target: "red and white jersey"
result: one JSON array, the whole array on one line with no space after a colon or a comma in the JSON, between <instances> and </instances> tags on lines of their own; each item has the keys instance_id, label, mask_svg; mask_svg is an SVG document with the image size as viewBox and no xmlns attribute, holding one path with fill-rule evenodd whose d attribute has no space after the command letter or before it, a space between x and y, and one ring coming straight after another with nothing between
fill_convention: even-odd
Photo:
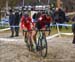
<instances>
[{"instance_id":1,"label":"red and white jersey","mask_svg":"<svg viewBox=\"0 0 75 62\"><path fill-rule=\"evenodd\" d=\"M38 19L39 24L43 27L44 27L46 23L46 19L45 15L41 15Z\"/></svg>"},{"instance_id":2,"label":"red and white jersey","mask_svg":"<svg viewBox=\"0 0 75 62\"><path fill-rule=\"evenodd\" d=\"M21 21L21 27L22 29L26 27L29 31L31 29L33 24L32 21L31 17L28 17L22 16Z\"/></svg>"}]
</instances>

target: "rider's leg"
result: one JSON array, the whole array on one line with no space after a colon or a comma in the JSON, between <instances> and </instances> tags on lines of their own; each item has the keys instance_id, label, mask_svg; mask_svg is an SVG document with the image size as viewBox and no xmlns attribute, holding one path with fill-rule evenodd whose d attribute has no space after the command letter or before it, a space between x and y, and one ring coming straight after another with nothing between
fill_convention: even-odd
<instances>
[{"instance_id":1,"label":"rider's leg","mask_svg":"<svg viewBox=\"0 0 75 62\"><path fill-rule=\"evenodd\" d=\"M24 37L27 38L28 38L28 36L27 32L24 32ZM27 44L27 41L26 42Z\"/></svg>"},{"instance_id":2,"label":"rider's leg","mask_svg":"<svg viewBox=\"0 0 75 62\"><path fill-rule=\"evenodd\" d=\"M35 31L34 30L33 35L34 46L36 49L38 45L37 44L37 31Z\"/></svg>"},{"instance_id":3,"label":"rider's leg","mask_svg":"<svg viewBox=\"0 0 75 62\"><path fill-rule=\"evenodd\" d=\"M31 35L33 46L34 50L36 47L36 43L37 45L36 40L36 31L32 31L32 37Z\"/></svg>"},{"instance_id":4,"label":"rider's leg","mask_svg":"<svg viewBox=\"0 0 75 62\"><path fill-rule=\"evenodd\" d=\"M42 31L43 35L46 35L45 30L47 29L45 28L46 27L42 28L43 32Z\"/></svg>"},{"instance_id":5,"label":"rider's leg","mask_svg":"<svg viewBox=\"0 0 75 62\"><path fill-rule=\"evenodd\" d=\"M28 38L29 42L29 43L31 47L31 51L34 51L34 47L33 40L32 32L29 32L28 34L29 40Z\"/></svg>"},{"instance_id":6,"label":"rider's leg","mask_svg":"<svg viewBox=\"0 0 75 62\"><path fill-rule=\"evenodd\" d=\"M36 42L36 33L37 35L36 31L33 31L33 36L32 34L34 42L35 44Z\"/></svg>"},{"instance_id":7,"label":"rider's leg","mask_svg":"<svg viewBox=\"0 0 75 62\"><path fill-rule=\"evenodd\" d=\"M25 39L26 40L27 37L28 39L28 32L24 32L28 30L27 29L26 27L22 29L22 33ZM25 41L26 43L27 45L28 41L27 41Z\"/></svg>"},{"instance_id":8,"label":"rider's leg","mask_svg":"<svg viewBox=\"0 0 75 62\"><path fill-rule=\"evenodd\" d=\"M25 34L24 30L28 30L27 29L25 26L22 30L23 37Z\"/></svg>"}]
</instances>

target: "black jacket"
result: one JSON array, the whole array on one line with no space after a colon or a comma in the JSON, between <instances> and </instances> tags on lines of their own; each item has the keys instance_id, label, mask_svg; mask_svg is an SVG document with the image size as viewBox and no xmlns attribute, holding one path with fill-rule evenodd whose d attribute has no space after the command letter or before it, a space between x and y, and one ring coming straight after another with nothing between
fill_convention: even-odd
<instances>
[{"instance_id":1,"label":"black jacket","mask_svg":"<svg viewBox=\"0 0 75 62\"><path fill-rule=\"evenodd\" d=\"M20 20L20 16L18 12L15 13L15 18L14 25L19 25Z\"/></svg>"}]
</instances>

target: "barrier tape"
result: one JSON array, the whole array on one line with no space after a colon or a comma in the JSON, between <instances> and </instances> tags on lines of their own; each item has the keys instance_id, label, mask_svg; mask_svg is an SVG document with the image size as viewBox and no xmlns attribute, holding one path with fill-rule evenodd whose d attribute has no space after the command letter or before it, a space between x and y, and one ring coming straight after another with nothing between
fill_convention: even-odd
<instances>
[{"instance_id":1,"label":"barrier tape","mask_svg":"<svg viewBox=\"0 0 75 62\"><path fill-rule=\"evenodd\" d=\"M56 25L61 26L72 26L72 24L58 24L60 23L52 24L51 22L50 26L58 26Z\"/></svg>"},{"instance_id":2,"label":"barrier tape","mask_svg":"<svg viewBox=\"0 0 75 62\"><path fill-rule=\"evenodd\" d=\"M51 22L50 26L58 26L56 25L61 26L72 26L72 24L58 24L60 23L52 24ZM9 26L12 27L20 27L16 25L12 25L14 26ZM3 24L0 25L1 26L3 26ZM0 21L0 23L1 23L1 22ZM6 22L6 24L7 24L7 23ZM9 25L9 24L8 23L8 25Z\"/></svg>"},{"instance_id":3,"label":"barrier tape","mask_svg":"<svg viewBox=\"0 0 75 62\"><path fill-rule=\"evenodd\" d=\"M59 24L57 23L58 26L72 26L72 24Z\"/></svg>"},{"instance_id":4,"label":"barrier tape","mask_svg":"<svg viewBox=\"0 0 75 62\"><path fill-rule=\"evenodd\" d=\"M21 27L19 26L15 25L17 26L9 26L14 28L17 27Z\"/></svg>"},{"instance_id":5,"label":"barrier tape","mask_svg":"<svg viewBox=\"0 0 75 62\"><path fill-rule=\"evenodd\" d=\"M4 29L0 29L0 32L7 31L5 30L10 30L10 28L6 28Z\"/></svg>"},{"instance_id":6,"label":"barrier tape","mask_svg":"<svg viewBox=\"0 0 75 62\"><path fill-rule=\"evenodd\" d=\"M60 23L52 24L51 22L50 26L72 26L72 24L58 24ZM0 29L0 32L7 30L9 30L9 28L8 27L4 29ZM21 27L19 26L15 25L17 26L9 26L9 27L13 27L13 28L17 27Z\"/></svg>"},{"instance_id":7,"label":"barrier tape","mask_svg":"<svg viewBox=\"0 0 75 62\"><path fill-rule=\"evenodd\" d=\"M17 41L23 41L23 39L19 39L9 38L0 38L0 41L4 41L8 42L12 41L11 42L15 41L19 42ZM56 34L46 37L47 40L49 40L59 35L60 34Z\"/></svg>"},{"instance_id":8,"label":"barrier tape","mask_svg":"<svg viewBox=\"0 0 75 62\"><path fill-rule=\"evenodd\" d=\"M73 33L61 33L59 34L66 35L73 35Z\"/></svg>"}]
</instances>

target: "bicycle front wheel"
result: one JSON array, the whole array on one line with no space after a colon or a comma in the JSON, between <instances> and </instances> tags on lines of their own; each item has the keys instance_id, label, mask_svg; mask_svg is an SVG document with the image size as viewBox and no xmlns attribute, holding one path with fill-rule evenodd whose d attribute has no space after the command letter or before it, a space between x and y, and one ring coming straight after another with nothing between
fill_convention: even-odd
<instances>
[{"instance_id":1,"label":"bicycle front wheel","mask_svg":"<svg viewBox=\"0 0 75 62\"><path fill-rule=\"evenodd\" d=\"M40 53L42 57L46 57L47 55L47 48L48 50L47 45L47 41L45 37L44 36L40 39L39 37L38 41L38 45L39 53Z\"/></svg>"}]
</instances>

